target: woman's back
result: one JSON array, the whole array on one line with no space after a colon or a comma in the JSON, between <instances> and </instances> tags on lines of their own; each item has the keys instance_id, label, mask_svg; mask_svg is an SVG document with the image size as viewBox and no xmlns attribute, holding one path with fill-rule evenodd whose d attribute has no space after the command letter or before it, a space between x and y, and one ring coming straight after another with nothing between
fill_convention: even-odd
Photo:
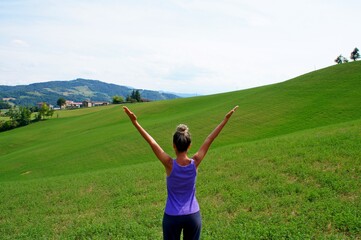
<instances>
[{"instance_id":1,"label":"woman's back","mask_svg":"<svg viewBox=\"0 0 361 240\"><path fill-rule=\"evenodd\" d=\"M197 172L194 160L191 159L190 163L188 165L184 166L179 165L176 160L173 160L173 165L172 170L169 176L167 176L167 190L168 194L166 206L165 211L168 215L175 215L173 216L191 214L199 211L199 206L195 195L196 193L196 182Z\"/></svg>"}]
</instances>

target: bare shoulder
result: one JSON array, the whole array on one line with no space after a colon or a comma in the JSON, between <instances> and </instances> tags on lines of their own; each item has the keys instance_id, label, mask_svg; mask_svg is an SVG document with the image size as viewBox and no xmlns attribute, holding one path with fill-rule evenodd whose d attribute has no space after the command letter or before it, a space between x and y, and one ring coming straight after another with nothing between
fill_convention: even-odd
<instances>
[{"instance_id":1,"label":"bare shoulder","mask_svg":"<svg viewBox=\"0 0 361 240\"><path fill-rule=\"evenodd\" d=\"M197 167L198 167L202 160L199 156L198 151L197 153L193 155L192 159L193 159L196 166Z\"/></svg>"},{"instance_id":2,"label":"bare shoulder","mask_svg":"<svg viewBox=\"0 0 361 240\"><path fill-rule=\"evenodd\" d=\"M165 157L164 157L161 161L164 166L166 169L171 168L172 168L173 163L173 159L168 155Z\"/></svg>"}]
</instances>

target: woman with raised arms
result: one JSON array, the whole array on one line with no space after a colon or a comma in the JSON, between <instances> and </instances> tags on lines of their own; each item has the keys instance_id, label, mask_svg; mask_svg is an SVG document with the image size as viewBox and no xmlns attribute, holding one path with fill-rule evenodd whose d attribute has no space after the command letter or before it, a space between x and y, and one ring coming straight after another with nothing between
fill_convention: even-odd
<instances>
[{"instance_id":1,"label":"woman with raised arms","mask_svg":"<svg viewBox=\"0 0 361 240\"><path fill-rule=\"evenodd\" d=\"M174 159L166 153L146 130L138 123L136 115L126 107L122 106L132 123L141 135L148 143L156 156L164 166L166 172L167 198L163 220L163 239L180 239L182 229L184 239L200 239L201 228L202 224L199 205L196 196L196 179L198 167L204 158L210 146L214 140L219 134L237 108L237 106L227 113L221 122L211 133L205 140L198 151L191 157L187 156L191 143L191 136L186 125L180 124L177 128L173 136L173 147L175 152L176 158Z\"/></svg>"}]
</instances>

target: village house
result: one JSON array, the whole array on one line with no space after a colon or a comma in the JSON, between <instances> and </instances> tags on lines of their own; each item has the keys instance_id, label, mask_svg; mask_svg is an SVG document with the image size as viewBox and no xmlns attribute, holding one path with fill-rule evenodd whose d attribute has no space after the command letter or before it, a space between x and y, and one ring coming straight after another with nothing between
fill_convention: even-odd
<instances>
[{"instance_id":1,"label":"village house","mask_svg":"<svg viewBox=\"0 0 361 240\"><path fill-rule=\"evenodd\" d=\"M82 102L82 106L85 107L91 107L100 106L104 106L109 105L109 102L94 102L86 100Z\"/></svg>"},{"instance_id":2,"label":"village house","mask_svg":"<svg viewBox=\"0 0 361 240\"><path fill-rule=\"evenodd\" d=\"M86 100L82 102L76 102L68 100L66 100L65 104L65 108L76 108L87 107L104 106L109 105L109 102L95 102L87 100Z\"/></svg>"},{"instance_id":3,"label":"village house","mask_svg":"<svg viewBox=\"0 0 361 240\"><path fill-rule=\"evenodd\" d=\"M92 107L92 102L90 101L86 100L82 102L83 107Z\"/></svg>"},{"instance_id":4,"label":"village house","mask_svg":"<svg viewBox=\"0 0 361 240\"><path fill-rule=\"evenodd\" d=\"M68 100L66 100L65 105L66 108L78 108L82 107L83 103L81 102L76 102Z\"/></svg>"}]
</instances>

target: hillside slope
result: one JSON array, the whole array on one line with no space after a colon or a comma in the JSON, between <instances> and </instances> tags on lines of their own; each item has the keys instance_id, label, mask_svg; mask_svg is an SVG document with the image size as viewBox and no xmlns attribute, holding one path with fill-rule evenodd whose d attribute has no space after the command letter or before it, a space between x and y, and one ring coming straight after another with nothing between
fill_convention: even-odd
<instances>
[{"instance_id":1,"label":"hillside slope","mask_svg":"<svg viewBox=\"0 0 361 240\"><path fill-rule=\"evenodd\" d=\"M360 223L361 205L361 119L353 121L301 131L286 135L230 145L211 150L198 172L197 185L197 197L201 206L203 226L201 239L358 239L361 233ZM166 195L164 168L156 160L137 164L50 178L41 178L29 181L18 181L0 182L0 236L5 239L162 239L161 223ZM68 163L57 162L65 169ZM54 165L50 168L58 168Z\"/></svg>"},{"instance_id":2,"label":"hillside slope","mask_svg":"<svg viewBox=\"0 0 361 240\"><path fill-rule=\"evenodd\" d=\"M303 130L355 120L361 118L359 107L361 103L361 61L347 64L337 65L310 73L282 83L247 90L207 96L130 105L129 107L138 115L139 121L163 147L165 151L172 153L171 136L177 124L182 123L188 124L193 136L191 152L195 152L208 134L222 119L225 113L235 105L240 107L211 149L223 146L278 136ZM0 134L0 181L20 180L72 174L141 163L154 160L151 150L135 130L119 106L110 106L97 108L55 112L53 119Z\"/></svg>"}]
</instances>

